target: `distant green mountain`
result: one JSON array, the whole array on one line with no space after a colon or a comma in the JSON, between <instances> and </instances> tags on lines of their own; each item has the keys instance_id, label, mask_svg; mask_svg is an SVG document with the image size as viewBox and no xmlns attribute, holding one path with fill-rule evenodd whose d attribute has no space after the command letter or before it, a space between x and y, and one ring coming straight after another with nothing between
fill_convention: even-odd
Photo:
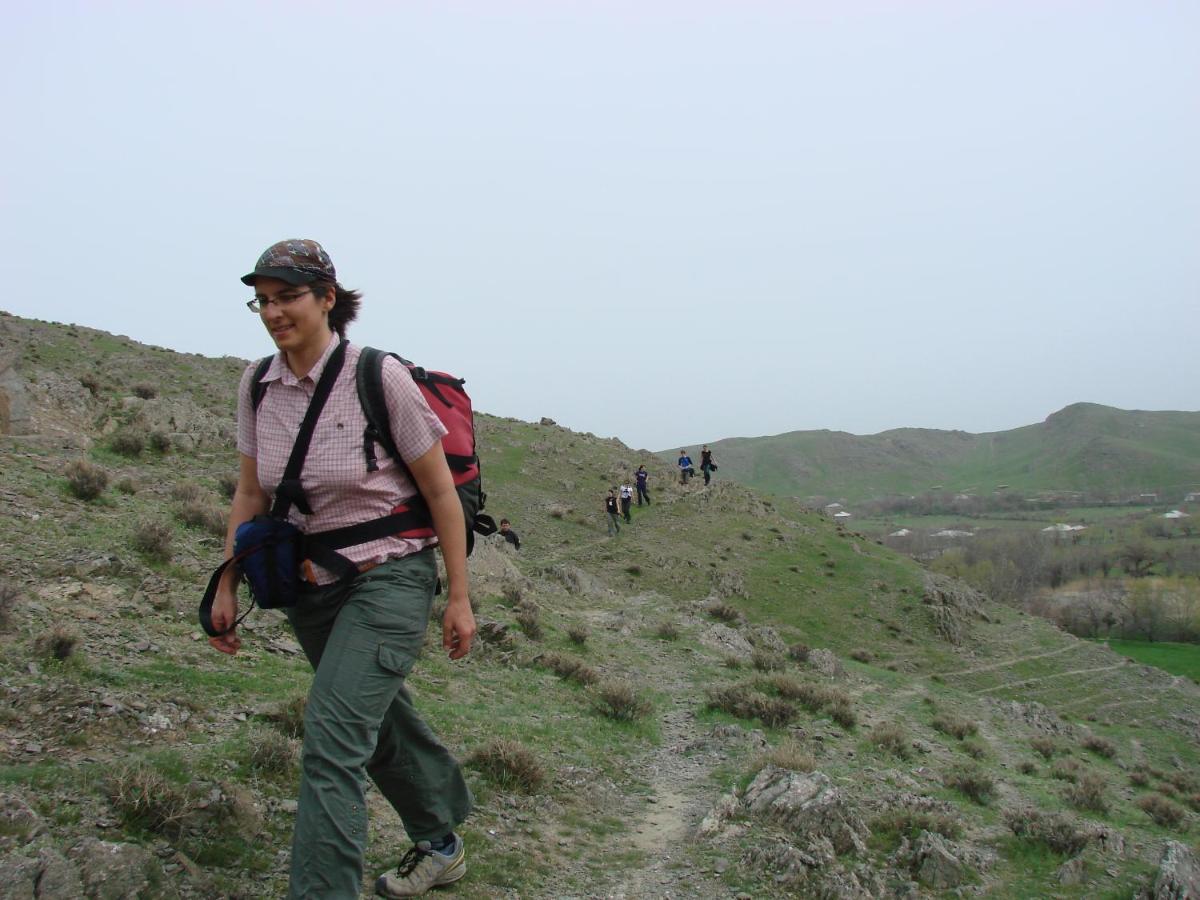
<instances>
[{"instance_id":1,"label":"distant green mountain","mask_svg":"<svg viewBox=\"0 0 1200 900\"><path fill-rule=\"evenodd\" d=\"M981 434L929 429L897 429L866 436L825 430L792 432L775 436L725 439L711 443L721 475L776 494L825 497L856 501L886 496L941 491L991 493L1001 486L1024 492L1083 492L1095 497L1120 498L1144 492L1156 492L1164 502L1177 502L1189 491L1200 491L1200 412L1132 411L1079 402L1050 415L1044 422L1007 431ZM674 459L674 450L660 455Z\"/></svg>"}]
</instances>

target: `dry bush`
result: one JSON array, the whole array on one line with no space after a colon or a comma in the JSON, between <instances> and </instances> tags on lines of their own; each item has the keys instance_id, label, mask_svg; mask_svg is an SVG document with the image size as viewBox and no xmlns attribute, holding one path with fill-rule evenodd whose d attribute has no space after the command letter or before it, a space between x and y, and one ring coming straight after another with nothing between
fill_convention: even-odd
<instances>
[{"instance_id":1,"label":"dry bush","mask_svg":"<svg viewBox=\"0 0 1200 900\"><path fill-rule=\"evenodd\" d=\"M1021 762L1018 766L1018 771L1022 774L1030 776L1036 775L1038 770L1037 765L1033 762L1027 760Z\"/></svg>"},{"instance_id":2,"label":"dry bush","mask_svg":"<svg viewBox=\"0 0 1200 900\"><path fill-rule=\"evenodd\" d=\"M581 660L568 655L555 652L548 652L542 654L534 659L534 663L552 671L560 677L585 686L594 684L600 680L600 674Z\"/></svg>"},{"instance_id":3,"label":"dry bush","mask_svg":"<svg viewBox=\"0 0 1200 900\"><path fill-rule=\"evenodd\" d=\"M1135 770L1129 774L1129 780L1132 785L1139 787L1148 787L1150 783L1150 779L1147 773L1141 770Z\"/></svg>"},{"instance_id":4,"label":"dry bush","mask_svg":"<svg viewBox=\"0 0 1200 900\"><path fill-rule=\"evenodd\" d=\"M857 716L848 698L836 700L828 709L827 712L832 720L845 729L849 730L855 727L857 723Z\"/></svg>"},{"instance_id":5,"label":"dry bush","mask_svg":"<svg viewBox=\"0 0 1200 900\"><path fill-rule=\"evenodd\" d=\"M871 821L870 828L872 833L893 833L898 837L906 837L914 841L924 832L936 833L955 841L962 836L963 830L960 819L945 813L907 808L897 808L882 814Z\"/></svg>"},{"instance_id":6,"label":"dry bush","mask_svg":"<svg viewBox=\"0 0 1200 900\"><path fill-rule=\"evenodd\" d=\"M98 498L103 492L107 486L109 477L106 470L83 459L75 459L65 467L64 472L70 492L76 497L82 500L89 501Z\"/></svg>"},{"instance_id":7,"label":"dry bush","mask_svg":"<svg viewBox=\"0 0 1200 900\"><path fill-rule=\"evenodd\" d=\"M154 768L143 762L120 766L105 782L105 790L111 804L126 826L172 837L178 837L193 806L193 799L186 787L169 780Z\"/></svg>"},{"instance_id":8,"label":"dry bush","mask_svg":"<svg viewBox=\"0 0 1200 900\"><path fill-rule=\"evenodd\" d=\"M959 749L974 759L979 760L987 756L988 752L988 748L986 744L977 738L971 737L965 739L958 745Z\"/></svg>"},{"instance_id":9,"label":"dry bush","mask_svg":"<svg viewBox=\"0 0 1200 900\"><path fill-rule=\"evenodd\" d=\"M252 734L249 739L249 762L252 769L262 777L273 778L290 774L294 771L297 754L295 746L291 739L275 730L261 730Z\"/></svg>"},{"instance_id":10,"label":"dry bush","mask_svg":"<svg viewBox=\"0 0 1200 900\"><path fill-rule=\"evenodd\" d=\"M780 698L772 698L759 696L756 703L755 716L769 727L782 727L791 722L796 717L796 709L786 701Z\"/></svg>"},{"instance_id":11,"label":"dry bush","mask_svg":"<svg viewBox=\"0 0 1200 900\"><path fill-rule=\"evenodd\" d=\"M157 396L158 391L156 386L149 383L137 383L130 388L133 395L139 398L148 400L153 399Z\"/></svg>"},{"instance_id":12,"label":"dry bush","mask_svg":"<svg viewBox=\"0 0 1200 900\"><path fill-rule=\"evenodd\" d=\"M743 665L743 661L741 657L731 654L724 656L721 663L723 667L733 670L740 670Z\"/></svg>"},{"instance_id":13,"label":"dry bush","mask_svg":"<svg viewBox=\"0 0 1200 900\"><path fill-rule=\"evenodd\" d=\"M502 595L505 600L511 607L515 607L524 601L524 594L523 589L519 583L509 581L504 584L502 588Z\"/></svg>"},{"instance_id":14,"label":"dry bush","mask_svg":"<svg viewBox=\"0 0 1200 900\"><path fill-rule=\"evenodd\" d=\"M650 701L639 695L636 687L629 682L617 680L609 680L596 687L593 693L593 706L598 712L607 717L619 721L632 721L648 715L652 709Z\"/></svg>"},{"instance_id":15,"label":"dry bush","mask_svg":"<svg viewBox=\"0 0 1200 900\"><path fill-rule=\"evenodd\" d=\"M910 737L904 728L897 723L889 722L879 724L873 728L868 739L876 746L902 760L907 760L911 758L912 754Z\"/></svg>"},{"instance_id":16,"label":"dry bush","mask_svg":"<svg viewBox=\"0 0 1200 900\"><path fill-rule=\"evenodd\" d=\"M776 727L786 724L794 719L796 712L793 706L782 698L768 697L758 693L749 684L738 684L708 690L707 707L715 709L719 709L739 718L750 719L761 719L767 726Z\"/></svg>"},{"instance_id":17,"label":"dry bush","mask_svg":"<svg viewBox=\"0 0 1200 900\"><path fill-rule=\"evenodd\" d=\"M657 626L654 633L658 639L668 641L676 641L680 636L680 632L677 626L673 623L668 621L664 621Z\"/></svg>"},{"instance_id":18,"label":"dry bush","mask_svg":"<svg viewBox=\"0 0 1200 900\"><path fill-rule=\"evenodd\" d=\"M1083 748L1105 758L1111 759L1115 757L1117 753L1117 746L1111 741L1097 735L1089 734L1084 737L1082 741Z\"/></svg>"},{"instance_id":19,"label":"dry bush","mask_svg":"<svg viewBox=\"0 0 1200 900\"><path fill-rule=\"evenodd\" d=\"M215 537L224 538L226 534L226 524L225 513L220 509L204 501L189 502L178 508L176 515L179 520L187 526L200 529Z\"/></svg>"},{"instance_id":20,"label":"dry bush","mask_svg":"<svg viewBox=\"0 0 1200 900\"><path fill-rule=\"evenodd\" d=\"M109 443L110 449L117 454L131 458L136 458L146 449L147 435L142 431L131 428L125 428L114 433L111 437Z\"/></svg>"},{"instance_id":21,"label":"dry bush","mask_svg":"<svg viewBox=\"0 0 1200 900\"><path fill-rule=\"evenodd\" d=\"M1069 817L1059 813L1048 813L1032 808L1006 809L1003 814L1004 823L1016 837L1044 846L1055 853L1067 856L1075 856L1086 847L1090 839L1088 833L1080 829L1077 823Z\"/></svg>"},{"instance_id":22,"label":"dry bush","mask_svg":"<svg viewBox=\"0 0 1200 900\"><path fill-rule=\"evenodd\" d=\"M947 713L943 713L934 717L931 724L934 729L942 733L960 740L977 734L978 727L975 722Z\"/></svg>"},{"instance_id":23,"label":"dry bush","mask_svg":"<svg viewBox=\"0 0 1200 900\"><path fill-rule=\"evenodd\" d=\"M132 495L137 493L139 489L138 483L128 476L124 476L116 482L115 486L118 491L126 495Z\"/></svg>"},{"instance_id":24,"label":"dry bush","mask_svg":"<svg viewBox=\"0 0 1200 900\"><path fill-rule=\"evenodd\" d=\"M810 647L803 643L797 643L792 645L788 649L788 654L791 659L798 663L807 663L810 651Z\"/></svg>"},{"instance_id":25,"label":"dry bush","mask_svg":"<svg viewBox=\"0 0 1200 900\"><path fill-rule=\"evenodd\" d=\"M1073 783L1077 782L1079 776L1080 764L1074 759L1067 758L1059 760L1051 767L1050 776L1055 779Z\"/></svg>"},{"instance_id":26,"label":"dry bush","mask_svg":"<svg viewBox=\"0 0 1200 900\"><path fill-rule=\"evenodd\" d=\"M561 520L572 511L564 506L551 506L547 513L553 518Z\"/></svg>"},{"instance_id":27,"label":"dry bush","mask_svg":"<svg viewBox=\"0 0 1200 900\"><path fill-rule=\"evenodd\" d=\"M232 500L237 488L238 478L237 474L228 473L224 473L217 477L217 487L221 496L228 500Z\"/></svg>"},{"instance_id":28,"label":"dry bush","mask_svg":"<svg viewBox=\"0 0 1200 900\"><path fill-rule=\"evenodd\" d=\"M567 635L570 641L577 646L583 646L586 642L589 636L589 631L586 626L580 625L574 625L567 628Z\"/></svg>"},{"instance_id":29,"label":"dry bush","mask_svg":"<svg viewBox=\"0 0 1200 900\"><path fill-rule=\"evenodd\" d=\"M979 805L987 805L993 797L995 790L995 783L992 777L983 770L973 766L964 766L956 768L944 776L943 781L946 787L956 790Z\"/></svg>"},{"instance_id":30,"label":"dry bush","mask_svg":"<svg viewBox=\"0 0 1200 900\"><path fill-rule=\"evenodd\" d=\"M35 654L40 658L46 660L64 661L74 653L79 641L79 636L62 625L56 625L51 630L40 635L36 638L33 645Z\"/></svg>"},{"instance_id":31,"label":"dry bush","mask_svg":"<svg viewBox=\"0 0 1200 900\"><path fill-rule=\"evenodd\" d=\"M777 746L769 749L759 756L754 767L755 772L770 764L789 771L809 773L816 769L816 761L812 754L803 747L797 740L787 739Z\"/></svg>"},{"instance_id":32,"label":"dry bush","mask_svg":"<svg viewBox=\"0 0 1200 900\"><path fill-rule=\"evenodd\" d=\"M148 443L151 449L160 454L166 454L170 452L172 448L172 441L167 433L159 431L152 431L149 436Z\"/></svg>"},{"instance_id":33,"label":"dry bush","mask_svg":"<svg viewBox=\"0 0 1200 900\"><path fill-rule=\"evenodd\" d=\"M1182 808L1164 797L1157 794L1150 794L1137 799L1136 806L1152 818L1155 823L1162 827L1176 829L1183 821L1186 814Z\"/></svg>"},{"instance_id":34,"label":"dry bush","mask_svg":"<svg viewBox=\"0 0 1200 900\"><path fill-rule=\"evenodd\" d=\"M264 713L263 717L284 735L296 739L302 739L304 735L304 719L307 702L306 696L299 695Z\"/></svg>"},{"instance_id":35,"label":"dry bush","mask_svg":"<svg viewBox=\"0 0 1200 900\"><path fill-rule=\"evenodd\" d=\"M867 664L871 662L873 658L873 654L868 650L864 648L856 648L849 653L850 658L862 663Z\"/></svg>"},{"instance_id":36,"label":"dry bush","mask_svg":"<svg viewBox=\"0 0 1200 900\"><path fill-rule=\"evenodd\" d=\"M1064 797L1072 805L1079 809L1103 814L1107 812L1109 807L1105 779L1097 773L1089 772L1084 774L1064 791Z\"/></svg>"},{"instance_id":37,"label":"dry bush","mask_svg":"<svg viewBox=\"0 0 1200 900\"><path fill-rule=\"evenodd\" d=\"M131 542L133 548L151 560L164 563L169 562L173 554L173 530L169 523L152 520L144 520L135 525Z\"/></svg>"},{"instance_id":38,"label":"dry bush","mask_svg":"<svg viewBox=\"0 0 1200 900\"><path fill-rule=\"evenodd\" d=\"M198 483L191 481L180 481L173 485L170 492L171 499L181 504L201 503L208 499L209 492Z\"/></svg>"},{"instance_id":39,"label":"dry bush","mask_svg":"<svg viewBox=\"0 0 1200 900\"><path fill-rule=\"evenodd\" d=\"M102 389L102 385L97 378L89 374L79 377L80 384L87 389L93 398L98 397Z\"/></svg>"},{"instance_id":40,"label":"dry bush","mask_svg":"<svg viewBox=\"0 0 1200 900\"><path fill-rule=\"evenodd\" d=\"M631 576L638 577L643 574L642 566L635 564L626 567L625 571Z\"/></svg>"},{"instance_id":41,"label":"dry bush","mask_svg":"<svg viewBox=\"0 0 1200 900\"><path fill-rule=\"evenodd\" d=\"M740 622L742 618L741 613L734 607L726 603L717 601L710 604L706 607L706 612L712 617L728 624L735 624Z\"/></svg>"},{"instance_id":42,"label":"dry bush","mask_svg":"<svg viewBox=\"0 0 1200 900\"><path fill-rule=\"evenodd\" d=\"M782 670L786 667L786 661L784 657L777 653L761 648L753 648L751 659L751 664L754 669L761 672L770 672Z\"/></svg>"},{"instance_id":43,"label":"dry bush","mask_svg":"<svg viewBox=\"0 0 1200 900\"><path fill-rule=\"evenodd\" d=\"M477 769L491 781L503 789L528 794L535 794L546 780L545 770L534 754L517 741L502 739L495 739L472 752L466 761L467 765Z\"/></svg>"},{"instance_id":44,"label":"dry bush","mask_svg":"<svg viewBox=\"0 0 1200 900\"><path fill-rule=\"evenodd\" d=\"M1058 743L1052 739L1047 737L1036 737L1030 740L1030 747L1042 756L1047 760L1051 760L1060 750Z\"/></svg>"},{"instance_id":45,"label":"dry bush","mask_svg":"<svg viewBox=\"0 0 1200 900\"><path fill-rule=\"evenodd\" d=\"M759 680L756 684L759 690L776 694L786 699L797 700L805 695L805 684L790 676L782 674L777 674L768 678Z\"/></svg>"},{"instance_id":46,"label":"dry bush","mask_svg":"<svg viewBox=\"0 0 1200 900\"><path fill-rule=\"evenodd\" d=\"M538 641L543 637L543 631L538 614L535 610L527 608L520 608L515 614L515 619L522 632L531 640Z\"/></svg>"},{"instance_id":47,"label":"dry bush","mask_svg":"<svg viewBox=\"0 0 1200 900\"><path fill-rule=\"evenodd\" d=\"M1161 777L1182 793L1194 793L1200 790L1200 779L1186 772L1172 772Z\"/></svg>"},{"instance_id":48,"label":"dry bush","mask_svg":"<svg viewBox=\"0 0 1200 900\"><path fill-rule=\"evenodd\" d=\"M21 601L21 593L15 585L5 580L0 580L0 631L7 631L12 623L15 611Z\"/></svg>"}]
</instances>

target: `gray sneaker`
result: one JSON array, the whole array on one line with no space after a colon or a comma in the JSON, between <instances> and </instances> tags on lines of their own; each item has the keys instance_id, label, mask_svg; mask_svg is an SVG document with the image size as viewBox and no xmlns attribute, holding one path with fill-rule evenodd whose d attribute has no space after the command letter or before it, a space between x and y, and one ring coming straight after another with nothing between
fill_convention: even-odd
<instances>
[{"instance_id":1,"label":"gray sneaker","mask_svg":"<svg viewBox=\"0 0 1200 900\"><path fill-rule=\"evenodd\" d=\"M378 878L375 887L376 895L387 898L404 898L421 896L432 888L449 884L461 879L466 873L465 852L464 842L460 836L455 835L455 845L450 855L430 850L430 842L422 841L413 846L401 860L395 871L385 873Z\"/></svg>"}]
</instances>

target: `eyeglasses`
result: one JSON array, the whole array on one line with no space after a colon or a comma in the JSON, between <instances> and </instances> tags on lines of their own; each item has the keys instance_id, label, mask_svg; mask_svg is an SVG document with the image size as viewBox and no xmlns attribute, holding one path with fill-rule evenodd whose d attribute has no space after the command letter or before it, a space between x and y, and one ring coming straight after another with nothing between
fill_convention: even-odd
<instances>
[{"instance_id":1,"label":"eyeglasses","mask_svg":"<svg viewBox=\"0 0 1200 900\"><path fill-rule=\"evenodd\" d=\"M282 309L289 306L306 293L311 293L311 288L306 288L298 291L281 293L274 298L256 297L246 302L247 308L254 313L259 313L273 303Z\"/></svg>"}]
</instances>

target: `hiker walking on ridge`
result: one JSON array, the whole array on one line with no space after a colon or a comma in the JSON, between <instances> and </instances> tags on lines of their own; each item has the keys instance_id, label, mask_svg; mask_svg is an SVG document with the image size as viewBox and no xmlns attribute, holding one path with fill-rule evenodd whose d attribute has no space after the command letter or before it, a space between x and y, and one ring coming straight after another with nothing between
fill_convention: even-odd
<instances>
[{"instance_id":1,"label":"hiker walking on ridge","mask_svg":"<svg viewBox=\"0 0 1200 900\"><path fill-rule=\"evenodd\" d=\"M618 501L614 489L610 489L604 502L608 523L608 536L619 535L620 530Z\"/></svg>"},{"instance_id":2,"label":"hiker walking on ridge","mask_svg":"<svg viewBox=\"0 0 1200 900\"><path fill-rule=\"evenodd\" d=\"M644 498L646 505L650 505L650 499L647 488L647 482L648 474L644 465L639 465L638 469L635 473L635 483L637 491L637 505L640 507Z\"/></svg>"},{"instance_id":3,"label":"hiker walking on ridge","mask_svg":"<svg viewBox=\"0 0 1200 900\"><path fill-rule=\"evenodd\" d=\"M681 484L686 485L690 477L694 476L694 470L692 462L684 449L681 449L677 464L680 471Z\"/></svg>"},{"instance_id":4,"label":"hiker walking on ridge","mask_svg":"<svg viewBox=\"0 0 1200 900\"><path fill-rule=\"evenodd\" d=\"M621 511L626 523L631 522L631 508L633 497L633 488L627 484L622 484L619 492Z\"/></svg>"},{"instance_id":5,"label":"hiker walking on ridge","mask_svg":"<svg viewBox=\"0 0 1200 900\"><path fill-rule=\"evenodd\" d=\"M717 469L717 467L713 459L712 451L705 445L702 450L701 455L701 469L704 479L704 483L707 487L711 480L711 473Z\"/></svg>"},{"instance_id":6,"label":"hiker walking on ridge","mask_svg":"<svg viewBox=\"0 0 1200 900\"><path fill-rule=\"evenodd\" d=\"M255 363L242 376L238 397L239 477L230 512L225 553L231 558L239 526L252 524L283 533L287 523L311 534L386 518L397 505L419 496L427 504L433 524L428 537L386 536L340 549L342 573L304 559L299 587L280 603L315 673L306 704L300 789L291 854L289 898L359 898L368 821L363 782L368 774L396 810L413 844L396 869L379 877L375 892L384 897L409 897L460 879L466 872L463 842L453 831L470 813L473 800L458 763L417 714L404 680L421 650L438 575L434 547L440 545L449 581L442 645L453 660L467 655L477 630L468 595L465 519L440 438L448 431L428 406L406 367L391 357L383 359L383 392L402 466L387 453L363 465L367 419L356 390L356 364L362 349L345 341L346 327L357 317L362 295L339 284L331 258L315 240L286 240L269 247L242 282L255 290L249 305L279 350L255 387ZM236 567L226 567L211 610L212 646L231 655L239 651ZM308 466L301 432L311 438ZM284 512L272 519L267 511L281 502Z\"/></svg>"}]
</instances>

